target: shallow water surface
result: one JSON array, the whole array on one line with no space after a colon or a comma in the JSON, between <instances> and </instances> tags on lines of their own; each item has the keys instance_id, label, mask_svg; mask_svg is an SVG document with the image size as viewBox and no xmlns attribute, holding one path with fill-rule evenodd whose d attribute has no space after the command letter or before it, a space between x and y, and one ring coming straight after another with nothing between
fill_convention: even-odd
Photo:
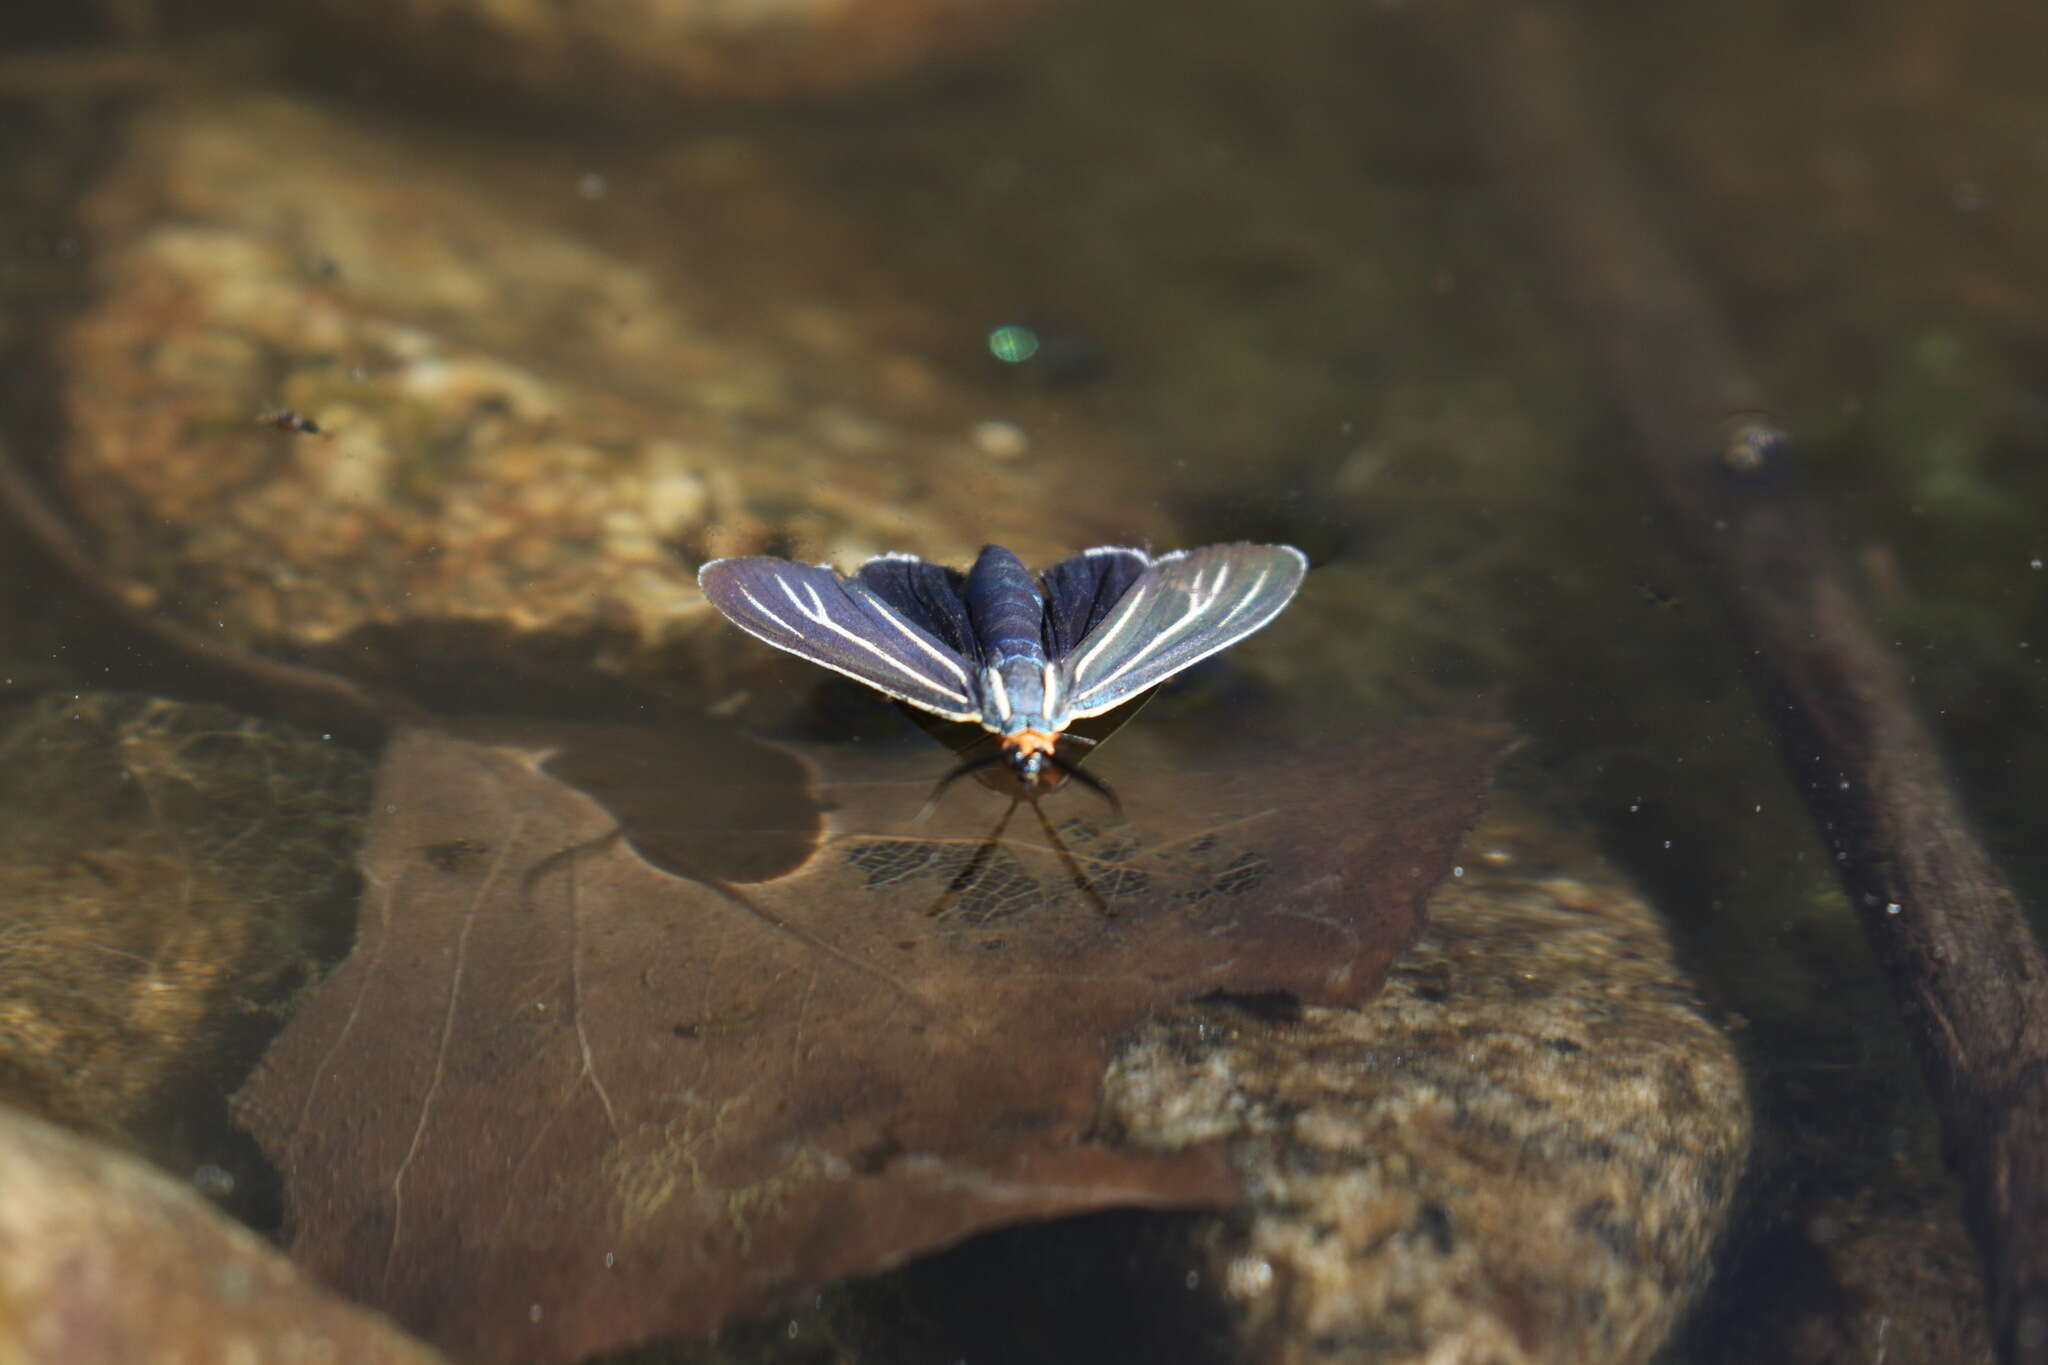
<instances>
[{"instance_id":1,"label":"shallow water surface","mask_svg":"<svg viewBox=\"0 0 2048 1365\"><path fill-rule=\"evenodd\" d=\"M2025 3L1454 7L1297 0L1252 11L1201 2L1016 8L975 39L803 29L666 64L591 36L439 31L204 6L19 4L0 24L0 156L11 200L0 255L0 448L76 535L75 564L18 533L0 552L0 1099L144 1153L268 1234L285 1222L279 1175L228 1109L264 1049L347 953L379 887L357 870L387 725L431 714L534 756L522 724L659 729L696 776L671 853L708 883L772 881L841 818L805 763L943 775L954 755L867 691L754 645L703 606L693 570L716 555L771 553L848 566L890 549L963 565L989 540L1041 564L1093 544L1293 543L1314 563L1301 597L1269 628L1166 689L1089 763L1168 803L1254 739L1280 771L1395 727L1501 717L1522 737L1484 827L1457 857L1576 887L1597 849L1655 912L1567 965L1670 954L1668 989L1738 1055L1755 1125L1743 1162L1702 1204L1694 1305L1659 1349L1677 1294L1613 1358L1828 1360L1887 1341L1932 1360L1986 1358L1975 1268L1907 1036L1746 674L1756 647L1649 474L1649 429L1716 455L1767 429L1765 469L1720 469L1717 496L1796 501L1824 532L1949 761L1965 810L2040 926L2048 890L2038 791L2048 764L2048 451L2040 324L2048 305L2048 13ZM734 1331L733 1359L1223 1359L1287 1316L1230 1221L1118 1212L1009 1232ZM616 1186L659 1204L725 1118L673 1127ZM503 841L442 832L413 875L483 879ZM815 1174L781 1170L721 1207L740 1241ZM1301 1026L1299 1000L1231 981L1248 1036ZM1473 1235L1425 1199L1400 1233L1453 1264ZM678 1003L675 1038L746 1031L752 1006ZM772 827L791 847L731 875L729 840ZM1425 998L1456 949L1427 938L1404 989ZM1622 1262L1646 1254L1620 1215L1580 1222ZM1182 1302L1181 1267L1215 1264L1238 1279ZM582 1000L576 948L534 1002ZM853 1165L896 1161L904 1135L878 1130ZM1394 1326L1346 1358L1408 1359ZM1002 812L1003 796L962 783L946 799ZM1396 813L1365 801L1351 826L1386 829Z\"/></svg>"}]
</instances>

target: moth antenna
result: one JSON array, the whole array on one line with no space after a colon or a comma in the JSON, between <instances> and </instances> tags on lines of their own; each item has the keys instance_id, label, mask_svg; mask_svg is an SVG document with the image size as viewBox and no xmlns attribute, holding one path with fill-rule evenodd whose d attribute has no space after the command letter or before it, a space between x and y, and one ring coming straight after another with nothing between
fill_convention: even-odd
<instances>
[{"instance_id":1,"label":"moth antenna","mask_svg":"<svg viewBox=\"0 0 2048 1365\"><path fill-rule=\"evenodd\" d=\"M1126 819L1122 805L1114 790L1105 780L1083 770L1076 764L1067 762L1056 755L1048 755L1049 761L1069 777L1079 782L1106 801L1116 823L1123 823Z\"/></svg>"},{"instance_id":2,"label":"moth antenna","mask_svg":"<svg viewBox=\"0 0 2048 1365\"><path fill-rule=\"evenodd\" d=\"M912 824L923 824L934 814L943 795L950 786L960 778L993 766L1002 761L1004 754L999 750L981 757L962 762L940 779L934 786L920 810L913 819Z\"/></svg>"},{"instance_id":3,"label":"moth antenna","mask_svg":"<svg viewBox=\"0 0 2048 1365\"><path fill-rule=\"evenodd\" d=\"M1100 743L1097 739L1075 733L1062 731L1059 738L1065 741L1089 747L1093 747Z\"/></svg>"}]
</instances>

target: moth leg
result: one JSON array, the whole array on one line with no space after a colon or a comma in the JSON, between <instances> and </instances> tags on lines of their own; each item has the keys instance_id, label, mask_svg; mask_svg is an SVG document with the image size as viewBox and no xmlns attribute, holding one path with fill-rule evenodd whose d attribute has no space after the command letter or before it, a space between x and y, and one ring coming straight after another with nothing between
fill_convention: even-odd
<instances>
[{"instance_id":1,"label":"moth leg","mask_svg":"<svg viewBox=\"0 0 2048 1365\"><path fill-rule=\"evenodd\" d=\"M1055 755L1049 755L1049 761L1064 774L1080 783L1102 798L1110 808L1115 823L1125 823L1126 817L1121 802L1114 790L1106 781L1080 768L1078 764L1068 762Z\"/></svg>"},{"instance_id":2,"label":"moth leg","mask_svg":"<svg viewBox=\"0 0 2048 1365\"><path fill-rule=\"evenodd\" d=\"M1040 803L1033 801L1032 805L1049 845L1060 859L1076 887L1101 915L1108 918L1116 917L1118 913L1092 884L1081 865L1054 828Z\"/></svg>"},{"instance_id":3,"label":"moth leg","mask_svg":"<svg viewBox=\"0 0 2048 1365\"><path fill-rule=\"evenodd\" d=\"M941 778L935 785L911 823L924 824L935 812L944 793L960 778L996 765L1004 760L1004 754L998 750L981 757L964 761Z\"/></svg>"},{"instance_id":4,"label":"moth leg","mask_svg":"<svg viewBox=\"0 0 2048 1365\"><path fill-rule=\"evenodd\" d=\"M936 918L947 912L963 893L975 883L987 861L999 844L1001 836L1023 797L1013 797L1010 804L991 832L977 849L972 857L954 877L945 890L925 913L928 918Z\"/></svg>"}]
</instances>

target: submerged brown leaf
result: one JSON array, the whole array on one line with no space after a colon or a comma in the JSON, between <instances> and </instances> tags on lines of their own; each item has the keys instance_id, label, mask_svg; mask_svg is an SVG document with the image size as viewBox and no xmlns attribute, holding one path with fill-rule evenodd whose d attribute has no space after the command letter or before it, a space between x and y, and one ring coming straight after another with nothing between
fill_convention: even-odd
<instances>
[{"instance_id":1,"label":"submerged brown leaf","mask_svg":"<svg viewBox=\"0 0 2048 1365\"><path fill-rule=\"evenodd\" d=\"M702 1333L846 1275L880 1269L988 1227L1107 1206L1199 1206L1229 1202L1235 1190L1219 1153L1122 1149L1088 1132L1112 1038L1161 1005L1213 992L1285 992L1309 1002L1355 1004L1372 994L1477 810L1505 736L1498 726L1460 723L1150 775L1116 768L1131 823L1116 826L1085 792L1019 808L999 843L989 837L1006 803L963 788L928 825L911 825L933 770L817 779L814 804L779 750L742 758L686 739L660 755L641 742L623 774L583 735L568 746L486 744L412 731L394 742L381 776L357 949L283 1033L241 1098L240 1114L287 1176L295 1254L318 1273L462 1355L547 1363L654 1336ZM659 828L675 822L722 831L710 840ZM648 813L655 794L682 801L681 812Z\"/></svg>"}]
</instances>

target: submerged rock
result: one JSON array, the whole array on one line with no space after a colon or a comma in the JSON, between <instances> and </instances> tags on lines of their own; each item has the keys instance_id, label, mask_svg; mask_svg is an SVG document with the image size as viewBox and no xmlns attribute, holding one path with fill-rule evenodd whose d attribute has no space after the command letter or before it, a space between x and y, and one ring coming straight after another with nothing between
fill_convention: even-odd
<instances>
[{"instance_id":1,"label":"submerged rock","mask_svg":"<svg viewBox=\"0 0 2048 1365\"><path fill-rule=\"evenodd\" d=\"M347 1304L306 1280L278 1251L215 1211L195 1191L139 1161L48 1124L0 1106L0 1298L0 1357L12 1365L177 1365L232 1361L255 1365L308 1365L344 1361L364 1365L434 1365L444 1359L371 1312Z\"/></svg>"},{"instance_id":2,"label":"submerged rock","mask_svg":"<svg viewBox=\"0 0 2048 1365\"><path fill-rule=\"evenodd\" d=\"M1154 522L1086 433L1072 430L1028 468L991 459L974 442L991 397L955 386L903 336L943 334L930 320L905 319L886 286L868 278L832 297L821 280L847 281L843 236L800 194L738 187L754 170L701 148L650 168L634 209L608 204L600 223L563 224L581 203L565 176L550 215L525 167L463 148L400 146L279 99L153 108L135 121L82 214L95 237L100 293L59 342L70 437L59 473L117 574L165 594L164 608L235 640L313 646L349 638L359 663L376 647L365 628L465 623L538 649L597 639L635 649L671 642L712 621L693 583L696 560L762 549L846 560L897 548L965 562L984 539L1002 539L1037 561L1106 535L1144 536ZM1069 497L1071 471L1094 469L1088 500Z\"/></svg>"},{"instance_id":3,"label":"submerged rock","mask_svg":"<svg viewBox=\"0 0 2048 1365\"><path fill-rule=\"evenodd\" d=\"M1877 1212L1853 1205L1809 1219L1799 1230L1797 1251L1772 1260L1773 1288L1784 1302L1746 1322L1743 1340L1753 1357L1792 1365L1834 1365L1838 1362L1941 1362L1945 1365L1992 1365L1998 1359L1985 1318L1987 1295L1976 1253L1954 1207L1934 1207Z\"/></svg>"},{"instance_id":4,"label":"submerged rock","mask_svg":"<svg viewBox=\"0 0 2048 1365\"><path fill-rule=\"evenodd\" d=\"M149 1142L133 1125L182 1080L206 1088L205 1064L246 1030L261 1010L317 974L307 922L343 910L354 880L350 857L369 795L363 758L277 726L217 709L100 693L47 701L0 731L0 1100L83 1129Z\"/></svg>"},{"instance_id":5,"label":"submerged rock","mask_svg":"<svg viewBox=\"0 0 2048 1365\"><path fill-rule=\"evenodd\" d=\"M1224 1138L1249 1192L1250 1218L1200 1277L1239 1307L1241 1330L1263 1361L1473 1362L1584 1365L1647 1361L1702 1282L1746 1154L1751 1116L1732 1045L1697 1003L1649 906L1596 860L1510 818L1494 817L1470 838L1462 871L1433 895L1427 932L1392 972L1380 998L1360 1011L1307 1008L1278 1018L1260 1002L1196 1004L1146 1026L1122 1054L1105 1085L1105 1116L1134 1140L1172 1144Z\"/></svg>"}]
</instances>

